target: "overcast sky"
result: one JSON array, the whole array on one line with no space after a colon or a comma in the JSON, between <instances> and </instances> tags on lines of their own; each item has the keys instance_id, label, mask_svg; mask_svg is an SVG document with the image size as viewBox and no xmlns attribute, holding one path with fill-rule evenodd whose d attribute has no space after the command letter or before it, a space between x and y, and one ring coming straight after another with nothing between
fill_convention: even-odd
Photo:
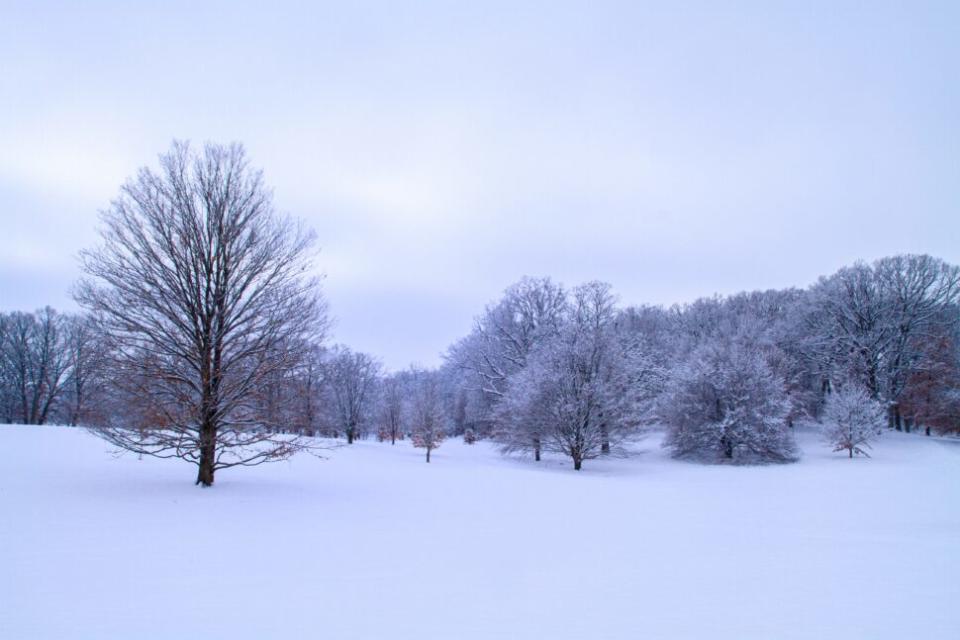
<instances>
[{"instance_id":1,"label":"overcast sky","mask_svg":"<svg viewBox=\"0 0 960 640\"><path fill-rule=\"evenodd\" d=\"M78 275L76 253L96 242L97 217L127 177L168 149L173 138L244 143L254 164L263 168L279 209L303 218L317 231L322 249L319 264L336 323L334 339L380 356L391 368L439 362L439 355L505 287L523 275L548 275L569 285L591 279L610 281L624 303L670 303L739 290L803 286L855 259L922 251L960 264L960 3L800 2L774 10L773 3L511 2L376 3L186 2L126 2L0 3L0 309L74 308L67 290Z\"/></svg>"}]
</instances>

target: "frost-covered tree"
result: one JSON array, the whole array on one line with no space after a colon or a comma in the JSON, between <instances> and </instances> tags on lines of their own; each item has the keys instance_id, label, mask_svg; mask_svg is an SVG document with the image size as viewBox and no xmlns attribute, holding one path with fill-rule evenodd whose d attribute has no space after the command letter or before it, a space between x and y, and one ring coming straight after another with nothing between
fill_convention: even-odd
<instances>
[{"instance_id":1,"label":"frost-covered tree","mask_svg":"<svg viewBox=\"0 0 960 640\"><path fill-rule=\"evenodd\" d=\"M530 365L512 375L505 393L497 404L493 414L495 423L494 438L499 444L503 453L528 453L533 455L535 461L539 462L544 448L544 441L553 425L554 416L551 411L551 405L556 399L547 387L558 379L549 377L553 373L548 355L557 347L549 344L541 346L531 359Z\"/></svg>"},{"instance_id":2,"label":"frost-covered tree","mask_svg":"<svg viewBox=\"0 0 960 640\"><path fill-rule=\"evenodd\" d=\"M930 342L939 339L944 320L950 319L955 327L960 320L956 313L956 306L960 301L960 268L927 255L897 255L878 260L874 265L874 271L888 308L889 340L883 359L881 397L889 404L889 423L897 429L903 428L901 402L911 377L930 366L929 353L925 346ZM954 313L943 313L951 307Z\"/></svg>"},{"instance_id":3,"label":"frost-covered tree","mask_svg":"<svg viewBox=\"0 0 960 640\"><path fill-rule=\"evenodd\" d=\"M890 425L902 429L900 402L911 378L928 366L924 346L933 339L946 309L956 305L960 299L960 269L927 255L899 255L881 259L872 264L858 263L820 281L811 291L815 304L809 316L809 351L815 354L831 380L853 380L867 389L868 393L888 407Z\"/></svg>"},{"instance_id":4,"label":"frost-covered tree","mask_svg":"<svg viewBox=\"0 0 960 640\"><path fill-rule=\"evenodd\" d=\"M445 363L436 371L442 380L446 408L451 420L451 434L461 434L468 429L472 429L478 439L491 437L495 426L494 411L500 399L500 396L483 391L474 372L464 368L448 357Z\"/></svg>"},{"instance_id":5,"label":"frost-covered tree","mask_svg":"<svg viewBox=\"0 0 960 640\"><path fill-rule=\"evenodd\" d=\"M710 462L752 463L787 462L796 459L796 447L786 420L790 409L784 383L769 366L763 354L747 336L742 335L735 337L721 337L707 341L694 349L674 371L670 382L660 401L660 415L669 430L664 443L675 457Z\"/></svg>"},{"instance_id":6,"label":"frost-covered tree","mask_svg":"<svg viewBox=\"0 0 960 640\"><path fill-rule=\"evenodd\" d=\"M506 289L501 299L488 307L477 320L473 332L450 348L446 358L448 365L444 373L457 389L454 393L453 413L458 430L470 427L481 436L504 430L496 418L507 415L498 407L510 384L510 378L524 369L532 353L541 345L557 335L567 309L567 295L563 287L547 278L534 278L526 277ZM455 404L462 401L459 408ZM455 371L457 380L453 381Z\"/></svg>"},{"instance_id":7,"label":"frost-covered tree","mask_svg":"<svg viewBox=\"0 0 960 640\"><path fill-rule=\"evenodd\" d=\"M843 268L828 278L822 278L812 290L814 304L809 317L810 350L816 354L829 381L844 379L856 380L866 388L873 397L880 398L881 388L882 357L889 338L889 315L872 268L864 263Z\"/></svg>"},{"instance_id":8,"label":"frost-covered tree","mask_svg":"<svg viewBox=\"0 0 960 640\"><path fill-rule=\"evenodd\" d=\"M835 389L829 396L826 402L822 418L822 434L828 444L833 447L835 452L847 451L851 459L855 454L870 457L865 450L870 448L869 442L880 435L886 416L885 408L863 388L855 384L847 384Z\"/></svg>"},{"instance_id":9,"label":"frost-covered tree","mask_svg":"<svg viewBox=\"0 0 960 640\"><path fill-rule=\"evenodd\" d=\"M444 411L442 393L439 377L435 372L414 369L411 373L407 409L409 418L411 442L414 447L426 450L426 463L430 462L432 451L440 446L447 434L447 417Z\"/></svg>"},{"instance_id":10,"label":"frost-covered tree","mask_svg":"<svg viewBox=\"0 0 960 640\"><path fill-rule=\"evenodd\" d=\"M353 351L340 345L332 350L325 367L325 383L332 423L337 430L345 434L348 444L352 444L354 440L364 432L371 420L376 400L376 387L379 381L380 363L368 354Z\"/></svg>"},{"instance_id":11,"label":"frost-covered tree","mask_svg":"<svg viewBox=\"0 0 960 640\"><path fill-rule=\"evenodd\" d=\"M580 470L584 461L619 450L624 439L636 424L640 413L637 400L641 397L645 382L642 377L646 372L635 352L618 340L615 323L614 297L606 283L592 282L574 289L563 325L558 334L541 345L531 354L528 366L510 378L508 390L498 410L501 427L497 436L505 452L530 451L538 460L541 449L570 457L576 470Z\"/></svg>"},{"instance_id":12,"label":"frost-covered tree","mask_svg":"<svg viewBox=\"0 0 960 640\"><path fill-rule=\"evenodd\" d=\"M160 158L160 171L144 168L121 188L120 195L102 215L102 245L81 255L86 278L78 286L75 299L92 314L110 345L110 384L121 408L98 432L114 445L142 454L183 459L198 466L197 485L212 486L216 470L287 458L310 444L293 436L277 436L256 397L263 383L300 366L304 344L317 343L325 330L325 310L316 279L310 277L313 237L296 223L275 213L270 190L264 185L261 172L251 168L241 145L208 145L196 152L181 142Z\"/></svg>"},{"instance_id":13,"label":"frost-covered tree","mask_svg":"<svg viewBox=\"0 0 960 640\"><path fill-rule=\"evenodd\" d=\"M499 397L505 393L508 378L524 367L531 352L542 341L556 335L566 306L566 295L562 287L547 278L531 278L527 277L507 289L499 302L489 307L478 320L472 334L452 348L447 358L461 368L472 373L477 384L486 393Z\"/></svg>"}]
</instances>

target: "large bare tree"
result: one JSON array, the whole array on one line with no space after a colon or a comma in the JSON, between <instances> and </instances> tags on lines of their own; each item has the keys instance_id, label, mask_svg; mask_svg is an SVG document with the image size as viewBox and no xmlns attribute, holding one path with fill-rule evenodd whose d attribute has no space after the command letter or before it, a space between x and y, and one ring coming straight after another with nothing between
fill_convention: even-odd
<instances>
[{"instance_id":1,"label":"large bare tree","mask_svg":"<svg viewBox=\"0 0 960 640\"><path fill-rule=\"evenodd\" d=\"M316 278L310 275L314 237L296 222L275 212L261 172L250 167L242 146L208 144L196 152L187 143L175 142L171 150L160 157L160 171L144 168L121 188L120 195L102 215L102 245L80 255L85 274L74 293L79 303L93 313L110 346L113 386L127 402L127 411L98 430L108 441L122 448L147 455L180 458L198 465L197 485L211 486L217 470L284 459L308 445L294 435L278 435L266 422L254 397L261 380L297 366L304 353L303 345L320 340L326 327L326 314Z\"/></svg>"}]
</instances>

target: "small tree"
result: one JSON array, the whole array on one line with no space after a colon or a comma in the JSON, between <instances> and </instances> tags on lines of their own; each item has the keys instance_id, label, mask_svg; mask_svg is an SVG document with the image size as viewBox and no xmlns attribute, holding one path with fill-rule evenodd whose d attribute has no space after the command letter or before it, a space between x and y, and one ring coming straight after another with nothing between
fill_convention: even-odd
<instances>
[{"instance_id":1,"label":"small tree","mask_svg":"<svg viewBox=\"0 0 960 640\"><path fill-rule=\"evenodd\" d=\"M856 454L870 457L863 448L870 448L869 442L880 434L886 413L882 405L871 397L863 387L851 383L831 393L826 402L822 419L822 433L827 443L834 447L834 452L847 451L851 459Z\"/></svg>"},{"instance_id":2,"label":"small tree","mask_svg":"<svg viewBox=\"0 0 960 640\"><path fill-rule=\"evenodd\" d=\"M411 440L414 447L426 449L426 462L430 463L431 451L439 447L446 435L445 418L437 374L435 372L415 371L412 378L411 391L409 406L411 429Z\"/></svg>"}]
</instances>

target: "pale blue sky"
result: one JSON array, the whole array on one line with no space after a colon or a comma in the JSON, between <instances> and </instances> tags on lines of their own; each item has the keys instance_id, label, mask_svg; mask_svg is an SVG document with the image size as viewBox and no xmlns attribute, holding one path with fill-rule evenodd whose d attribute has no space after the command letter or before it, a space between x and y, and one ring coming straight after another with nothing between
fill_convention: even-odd
<instances>
[{"instance_id":1,"label":"pale blue sky","mask_svg":"<svg viewBox=\"0 0 960 640\"><path fill-rule=\"evenodd\" d=\"M140 165L153 164L174 138L242 142L275 189L277 207L304 219L318 231L326 291L337 320L334 339L381 356L390 367L437 362L442 349L469 330L473 316L520 275L548 275L570 284L595 278L611 281L625 303L682 301L719 292L806 284L848 262L900 252L927 252L960 263L960 2L630 3L312 3L16 3L0 2L0 308L72 307L67 290L78 274L75 253L95 242L97 214Z\"/></svg>"}]
</instances>

